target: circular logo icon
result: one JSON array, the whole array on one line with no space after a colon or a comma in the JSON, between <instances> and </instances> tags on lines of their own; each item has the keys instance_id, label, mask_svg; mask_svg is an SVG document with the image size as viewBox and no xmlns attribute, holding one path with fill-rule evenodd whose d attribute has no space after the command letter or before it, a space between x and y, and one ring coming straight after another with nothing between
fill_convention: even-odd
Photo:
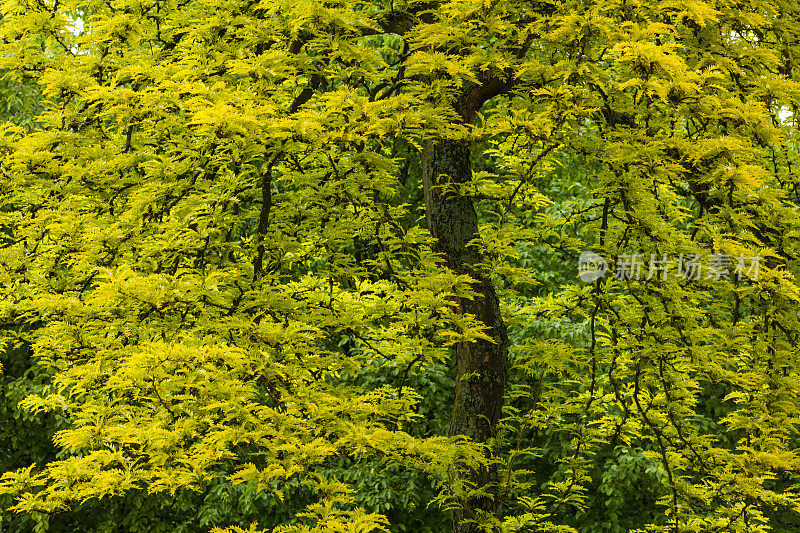
<instances>
[{"instance_id":1,"label":"circular logo icon","mask_svg":"<svg viewBox=\"0 0 800 533\"><path fill-rule=\"evenodd\" d=\"M591 251L583 251L579 257L578 268L578 277L585 282L591 282L601 278L605 275L608 270L608 264L604 258L598 254Z\"/></svg>"}]
</instances>

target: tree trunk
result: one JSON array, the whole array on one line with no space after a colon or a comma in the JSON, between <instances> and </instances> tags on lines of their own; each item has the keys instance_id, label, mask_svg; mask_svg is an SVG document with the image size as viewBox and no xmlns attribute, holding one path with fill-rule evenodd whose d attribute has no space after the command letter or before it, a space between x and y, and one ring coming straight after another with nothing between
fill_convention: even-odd
<instances>
[{"instance_id":1,"label":"tree trunk","mask_svg":"<svg viewBox=\"0 0 800 533\"><path fill-rule=\"evenodd\" d=\"M479 249L466 246L478 234L478 221L472 198L459 194L459 185L471 181L470 148L468 143L460 141L439 141L425 144L422 160L427 223L430 231L436 239L436 251L443 254L446 265L456 273L469 275L474 279L473 290L478 294L473 300L459 299L455 304L460 312L475 315L487 328L487 333L495 342L481 340L470 343L460 343L455 350L456 374L455 397L450 426L451 435L463 434L478 442L486 442L492 437L501 414L506 377L508 342L506 327L500 314L499 299L486 273L479 266L483 259ZM487 497L464 503L463 509L454 513L454 532L459 533L471 533L478 530L474 524L464 522L477 516L481 511L497 515L499 505L494 498ZM479 487L496 482L497 470L484 468L471 471L471 480Z\"/></svg>"}]
</instances>

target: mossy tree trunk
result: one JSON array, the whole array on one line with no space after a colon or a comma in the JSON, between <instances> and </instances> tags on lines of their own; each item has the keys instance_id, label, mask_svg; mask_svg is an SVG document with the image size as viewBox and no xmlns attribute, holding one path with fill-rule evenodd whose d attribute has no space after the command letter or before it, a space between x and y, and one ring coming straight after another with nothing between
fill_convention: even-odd
<instances>
[{"instance_id":1,"label":"mossy tree trunk","mask_svg":"<svg viewBox=\"0 0 800 533\"><path fill-rule=\"evenodd\" d=\"M436 248L444 257L446 265L456 273L470 275L474 280L473 289L477 296L472 299L460 298L455 302L458 312L472 314L485 324L488 334L494 341L480 340L469 343L459 343L455 351L456 367L456 391L450 426L451 435L463 434L478 442L487 442L494 434L501 415L506 377L508 346L506 327L501 316L498 297L485 271L480 266L483 260L480 250L468 243L478 235L478 221L473 199L460 193L460 185L471 181L470 148L468 143L461 141L428 142L423 151L423 178L428 226L436 241ZM454 532L469 533L476 531L476 526L469 520L477 517L481 511L497 515L498 504L495 498L487 497L465 503L464 508L454 513ZM496 480L496 471L489 467L472 471L470 480L478 486L490 484Z\"/></svg>"}]
</instances>

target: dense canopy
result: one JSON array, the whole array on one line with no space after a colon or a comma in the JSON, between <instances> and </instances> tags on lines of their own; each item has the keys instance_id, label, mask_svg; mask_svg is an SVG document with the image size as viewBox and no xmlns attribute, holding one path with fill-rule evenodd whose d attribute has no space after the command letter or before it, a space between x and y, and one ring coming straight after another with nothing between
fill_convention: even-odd
<instances>
[{"instance_id":1,"label":"dense canopy","mask_svg":"<svg viewBox=\"0 0 800 533\"><path fill-rule=\"evenodd\" d=\"M800 47L800 8L794 0L3 0L0 24L0 348L0 527L18 531L308 531L788 532L800 529L800 380L798 126Z\"/></svg>"}]
</instances>

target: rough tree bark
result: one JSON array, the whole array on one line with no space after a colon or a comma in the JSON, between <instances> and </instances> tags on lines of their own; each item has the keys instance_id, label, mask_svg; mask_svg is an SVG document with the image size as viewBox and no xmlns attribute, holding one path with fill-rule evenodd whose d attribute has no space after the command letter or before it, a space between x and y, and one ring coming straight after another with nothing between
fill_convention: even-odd
<instances>
[{"instance_id":1,"label":"rough tree bark","mask_svg":"<svg viewBox=\"0 0 800 533\"><path fill-rule=\"evenodd\" d=\"M462 141L427 142L423 150L422 161L427 223L430 231L436 239L436 250L443 254L447 266L457 273L470 275L474 280L473 289L478 295L473 299L460 299L455 303L459 312L473 314L488 328L487 333L495 342L481 340L473 343L460 343L455 350L456 368L456 389L450 427L451 435L463 434L478 442L485 442L493 436L501 414L505 386L508 345L506 327L501 317L498 296L486 273L479 266L483 259L480 250L467 244L478 235L478 221L472 198L459 194L459 185L471 181L470 145ZM481 511L498 514L497 500L488 497L465 503L464 508L454 513L453 520L455 533L471 533L478 530L474 524L465 522ZM494 469L477 469L471 473L471 481L480 486L495 482L497 473Z\"/></svg>"}]
</instances>

